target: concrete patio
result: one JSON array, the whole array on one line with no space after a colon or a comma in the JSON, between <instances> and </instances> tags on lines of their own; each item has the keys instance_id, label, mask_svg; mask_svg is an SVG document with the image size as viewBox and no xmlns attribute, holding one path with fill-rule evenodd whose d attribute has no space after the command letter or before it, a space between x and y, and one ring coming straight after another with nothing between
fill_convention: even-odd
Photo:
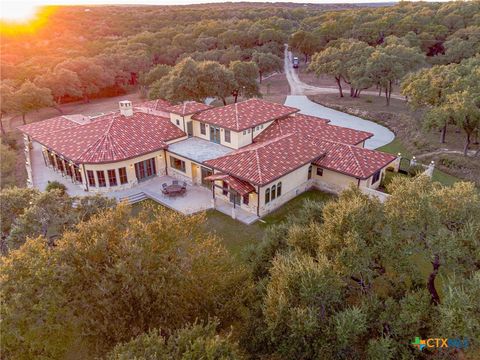
<instances>
[{"instance_id":1,"label":"concrete patio","mask_svg":"<svg viewBox=\"0 0 480 360\"><path fill-rule=\"evenodd\" d=\"M212 194L211 190L199 185L193 185L187 184L187 189L184 195L176 196L167 196L162 193L162 183L171 184L173 180L178 180L171 176L158 176L139 183L132 188L115 191L109 190L101 193L108 197L114 198L118 201L127 201L131 203L149 199L173 210L189 215L213 208ZM78 184L73 183L69 177L62 174L45 165L41 150L40 144L33 142L33 146L30 152L32 171L32 179L33 187L38 189L43 192L49 181L57 181L63 184L67 187L67 193L71 196L85 196L94 194L94 192L87 192ZM259 219L258 217L240 208L236 208L234 216L237 220L249 225ZM216 199L215 205L215 209L229 216L232 216L233 205L220 199Z\"/></svg>"}]
</instances>

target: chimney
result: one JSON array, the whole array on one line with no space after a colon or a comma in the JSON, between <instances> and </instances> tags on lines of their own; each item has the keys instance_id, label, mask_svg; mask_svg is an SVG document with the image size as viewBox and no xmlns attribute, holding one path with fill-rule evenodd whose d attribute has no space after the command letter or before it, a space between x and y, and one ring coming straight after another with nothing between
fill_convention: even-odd
<instances>
[{"instance_id":1,"label":"chimney","mask_svg":"<svg viewBox=\"0 0 480 360\"><path fill-rule=\"evenodd\" d=\"M132 102L128 100L122 100L124 101L120 101L119 104L120 114L125 116L128 117L133 115L133 111Z\"/></svg>"}]
</instances>

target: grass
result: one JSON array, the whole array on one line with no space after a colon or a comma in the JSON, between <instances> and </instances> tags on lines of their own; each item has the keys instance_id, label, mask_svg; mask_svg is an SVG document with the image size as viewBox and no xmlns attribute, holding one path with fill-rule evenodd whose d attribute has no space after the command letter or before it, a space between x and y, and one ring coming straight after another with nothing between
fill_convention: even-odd
<instances>
[{"instance_id":1,"label":"grass","mask_svg":"<svg viewBox=\"0 0 480 360\"><path fill-rule=\"evenodd\" d=\"M409 152L397 137L392 142L376 149L377 150L388 153L397 155L399 153L406 157L410 157L411 155Z\"/></svg>"},{"instance_id":2,"label":"grass","mask_svg":"<svg viewBox=\"0 0 480 360\"><path fill-rule=\"evenodd\" d=\"M207 231L217 236L232 255L241 260L245 258L245 251L250 245L254 245L261 241L268 227L281 223L298 212L302 206L305 200L324 202L328 201L335 196L316 190L311 190L303 193L285 204L277 210L251 225L246 225L216 210L208 210L206 213L207 220L205 225ZM161 205L151 200L146 200L132 205L132 215L135 216L148 204L152 204Z\"/></svg>"}]
</instances>

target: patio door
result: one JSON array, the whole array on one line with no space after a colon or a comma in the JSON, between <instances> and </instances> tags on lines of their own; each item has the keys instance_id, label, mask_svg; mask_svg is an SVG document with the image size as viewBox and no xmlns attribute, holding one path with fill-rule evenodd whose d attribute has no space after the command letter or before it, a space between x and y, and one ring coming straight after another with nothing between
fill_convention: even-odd
<instances>
[{"instance_id":1,"label":"patio door","mask_svg":"<svg viewBox=\"0 0 480 360\"><path fill-rule=\"evenodd\" d=\"M214 142L215 143L220 143L220 128L213 126L210 125L210 141Z\"/></svg>"},{"instance_id":2,"label":"patio door","mask_svg":"<svg viewBox=\"0 0 480 360\"><path fill-rule=\"evenodd\" d=\"M203 167L201 167L201 184L206 187L211 188L212 182L208 180L205 180L205 176L206 177L213 175L213 171L207 168Z\"/></svg>"},{"instance_id":3,"label":"patio door","mask_svg":"<svg viewBox=\"0 0 480 360\"><path fill-rule=\"evenodd\" d=\"M147 160L135 163L135 170L136 176L138 181L142 181L148 179L156 175L155 159L153 158L152 158Z\"/></svg>"},{"instance_id":4,"label":"patio door","mask_svg":"<svg viewBox=\"0 0 480 360\"><path fill-rule=\"evenodd\" d=\"M231 191L230 194L230 202L240 206L240 203L241 199L240 195L235 192Z\"/></svg>"}]
</instances>

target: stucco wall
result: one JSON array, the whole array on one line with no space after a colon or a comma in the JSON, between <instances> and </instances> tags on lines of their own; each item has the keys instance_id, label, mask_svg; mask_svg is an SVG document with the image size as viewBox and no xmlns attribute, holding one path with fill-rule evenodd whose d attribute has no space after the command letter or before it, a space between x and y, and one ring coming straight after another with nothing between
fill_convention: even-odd
<instances>
[{"instance_id":1,"label":"stucco wall","mask_svg":"<svg viewBox=\"0 0 480 360\"><path fill-rule=\"evenodd\" d=\"M86 171L90 170L94 171L94 174L97 186L95 187L88 186L89 191L94 192L103 192L120 190L131 187L139 183L136 177L134 164L141 161L147 160L151 158L155 158L156 174L159 175L165 175L165 158L163 149L148 154L127 160L118 162L102 164L84 164L85 172L81 169L82 180L84 184L89 181L86 177ZM110 170L115 169L117 180L117 186L110 187L109 183L107 170ZM126 167L128 183L120 186L120 178L118 168ZM105 173L106 183L106 187L98 187L98 179L96 171L101 171L102 169Z\"/></svg>"},{"instance_id":2,"label":"stucco wall","mask_svg":"<svg viewBox=\"0 0 480 360\"><path fill-rule=\"evenodd\" d=\"M230 142L225 142L225 129L218 126L215 126L220 128L220 144L229 148L238 149L242 147L246 146L252 143L252 129L250 128L244 131L238 132L230 130ZM193 136L194 136L210 141L210 124L205 123L206 133L205 135L201 134L200 127L200 121L193 120ZM258 135L268 127L272 122L269 122L258 126L253 129L253 138Z\"/></svg>"},{"instance_id":3,"label":"stucco wall","mask_svg":"<svg viewBox=\"0 0 480 360\"><path fill-rule=\"evenodd\" d=\"M308 181L308 169L311 164L307 164L265 186L260 188L260 206L259 213L261 217L276 209L285 203L308 189L313 185L312 180ZM265 190L272 187L274 185L278 186L278 182L282 182L282 193L280 197L277 196L276 199L272 200L267 204L265 204Z\"/></svg>"}]
</instances>

